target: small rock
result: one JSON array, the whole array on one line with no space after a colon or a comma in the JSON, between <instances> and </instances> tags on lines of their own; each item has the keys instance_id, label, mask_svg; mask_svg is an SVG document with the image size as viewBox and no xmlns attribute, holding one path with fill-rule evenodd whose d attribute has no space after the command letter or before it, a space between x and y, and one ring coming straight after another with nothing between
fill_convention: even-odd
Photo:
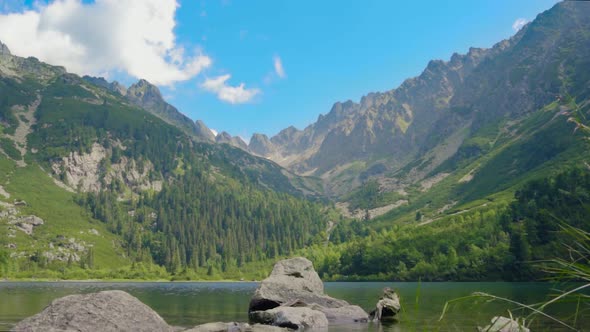
<instances>
[{"instance_id":1,"label":"small rock","mask_svg":"<svg viewBox=\"0 0 590 332\"><path fill-rule=\"evenodd\" d=\"M321 306L316 304L313 304L308 307L310 308L319 311L325 314L326 317L330 323L335 323L340 324L347 323L351 323L368 322L368 315L361 307L354 305L348 305L336 308L329 308Z\"/></svg>"},{"instance_id":2,"label":"small rock","mask_svg":"<svg viewBox=\"0 0 590 332\"><path fill-rule=\"evenodd\" d=\"M286 332L290 330L273 326L271 326L258 324L250 325L246 323L240 323L232 322L228 323L222 322L216 322L214 323L209 323L196 326L193 328L182 331L185 332Z\"/></svg>"},{"instance_id":3,"label":"small rock","mask_svg":"<svg viewBox=\"0 0 590 332\"><path fill-rule=\"evenodd\" d=\"M285 307L281 306L265 311L255 311L250 313L250 319L255 322L263 324L276 326L298 330L310 329L327 328L328 326L328 320L325 314L319 311L304 307Z\"/></svg>"},{"instance_id":4,"label":"small rock","mask_svg":"<svg viewBox=\"0 0 590 332\"><path fill-rule=\"evenodd\" d=\"M399 297L395 291L388 287L383 289L383 294L377 303L375 309L371 312L369 316L375 321L389 320L393 319L401 309Z\"/></svg>"},{"instance_id":5,"label":"small rock","mask_svg":"<svg viewBox=\"0 0 590 332\"><path fill-rule=\"evenodd\" d=\"M36 216L32 215L23 217L16 218L12 218L9 222L9 224L13 224L14 225L20 230L29 235L33 234L34 227L36 227L44 224L44 221L40 218Z\"/></svg>"},{"instance_id":6,"label":"small rock","mask_svg":"<svg viewBox=\"0 0 590 332\"><path fill-rule=\"evenodd\" d=\"M251 331L254 332L286 332L291 331L288 329L279 327L260 324L254 324L252 325L251 326Z\"/></svg>"},{"instance_id":7,"label":"small rock","mask_svg":"<svg viewBox=\"0 0 590 332\"><path fill-rule=\"evenodd\" d=\"M251 330L250 325L245 323L239 323L233 322L229 323L221 322L216 322L212 323L209 323L196 326L193 328L183 332L243 332Z\"/></svg>"},{"instance_id":8,"label":"small rock","mask_svg":"<svg viewBox=\"0 0 590 332\"><path fill-rule=\"evenodd\" d=\"M521 324L519 322L509 318L501 316L496 316L491 320L491 324L483 328L477 328L481 332L530 332L530 330Z\"/></svg>"},{"instance_id":9,"label":"small rock","mask_svg":"<svg viewBox=\"0 0 590 332\"><path fill-rule=\"evenodd\" d=\"M26 201L22 200L14 200L14 206L25 206L27 205Z\"/></svg>"}]
</instances>

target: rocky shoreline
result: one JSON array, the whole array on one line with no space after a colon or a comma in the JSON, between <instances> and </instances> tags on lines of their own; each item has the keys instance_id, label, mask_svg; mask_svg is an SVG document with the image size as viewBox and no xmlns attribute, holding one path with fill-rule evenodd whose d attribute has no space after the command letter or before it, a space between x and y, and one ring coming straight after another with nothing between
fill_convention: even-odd
<instances>
[{"instance_id":1,"label":"rocky shoreline","mask_svg":"<svg viewBox=\"0 0 590 332\"><path fill-rule=\"evenodd\" d=\"M366 324L371 321L395 320L401 308L398 295L391 288L386 288L369 315L360 307L339 299L333 298L324 293L324 285L310 261L301 257L278 261L269 276L261 282L251 298L248 310L249 322L216 322L199 325L190 328L170 326L152 309L128 293L118 290L103 291L95 293L66 296L55 300L41 312L18 323L11 331L86 332L102 331L107 332L129 331L180 332L244 332L301 331L305 330L326 331L331 326L340 326L350 324ZM509 331L500 328L492 331Z\"/></svg>"}]
</instances>

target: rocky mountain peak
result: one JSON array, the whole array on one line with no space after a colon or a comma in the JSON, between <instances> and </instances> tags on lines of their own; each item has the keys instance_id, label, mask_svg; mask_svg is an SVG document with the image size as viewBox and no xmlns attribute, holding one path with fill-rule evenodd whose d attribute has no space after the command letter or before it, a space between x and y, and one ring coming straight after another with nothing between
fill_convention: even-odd
<instances>
[{"instance_id":1,"label":"rocky mountain peak","mask_svg":"<svg viewBox=\"0 0 590 332\"><path fill-rule=\"evenodd\" d=\"M127 99L132 103L147 110L153 114L159 117L163 120L178 127L193 137L205 141L213 142L215 139L211 132L202 121L196 123L188 117L183 114L174 107L165 101L158 87L141 78L138 82L130 86L125 95Z\"/></svg>"},{"instance_id":2,"label":"rocky mountain peak","mask_svg":"<svg viewBox=\"0 0 590 332\"><path fill-rule=\"evenodd\" d=\"M213 132L208 128L202 120L197 120L195 123L195 132L196 130L198 136L202 137L209 141L215 141L215 136Z\"/></svg>"},{"instance_id":3,"label":"rocky mountain peak","mask_svg":"<svg viewBox=\"0 0 590 332\"><path fill-rule=\"evenodd\" d=\"M216 142L222 144L224 143L241 149L245 151L249 151L248 146L239 136L232 136L228 132L224 131L215 136L215 140Z\"/></svg>"},{"instance_id":4,"label":"rocky mountain peak","mask_svg":"<svg viewBox=\"0 0 590 332\"><path fill-rule=\"evenodd\" d=\"M146 102L164 102L160 91L158 87L150 83L144 79L140 79L138 82L130 86L128 90L128 94L130 98L138 98L142 99Z\"/></svg>"},{"instance_id":5,"label":"rocky mountain peak","mask_svg":"<svg viewBox=\"0 0 590 332\"><path fill-rule=\"evenodd\" d=\"M109 82L104 78L102 77L94 77L86 75L82 77L86 81L93 84L104 88L111 92L114 92L123 96L127 95L127 89L117 81Z\"/></svg>"},{"instance_id":6,"label":"rocky mountain peak","mask_svg":"<svg viewBox=\"0 0 590 332\"><path fill-rule=\"evenodd\" d=\"M273 144L270 140L266 135L256 133L251 136L249 147L250 151L258 155L265 156L274 152L275 148Z\"/></svg>"},{"instance_id":7,"label":"rocky mountain peak","mask_svg":"<svg viewBox=\"0 0 590 332\"><path fill-rule=\"evenodd\" d=\"M0 55L11 55L11 53L9 49L5 44L0 41Z\"/></svg>"}]
</instances>

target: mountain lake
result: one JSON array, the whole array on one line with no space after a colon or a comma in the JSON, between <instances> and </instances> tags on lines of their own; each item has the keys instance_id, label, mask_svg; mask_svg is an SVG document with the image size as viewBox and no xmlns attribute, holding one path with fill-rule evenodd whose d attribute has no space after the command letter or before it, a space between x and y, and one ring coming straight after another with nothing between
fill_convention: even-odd
<instances>
[{"instance_id":1,"label":"mountain lake","mask_svg":"<svg viewBox=\"0 0 590 332\"><path fill-rule=\"evenodd\" d=\"M477 331L477 326L485 326L495 315L509 316L508 309L515 317L529 314L518 310L515 305L500 301L491 301L485 298L460 300L450 304L444 318L438 321L447 301L467 296L475 292L484 292L527 304L539 303L555 296L564 285L547 283L468 282L326 282L325 289L329 295L359 305L369 312L377 301L384 287L393 287L400 295L403 308L398 322L389 324L363 323L341 326L331 326L329 331ZM188 327L214 321L248 321L248 304L251 296L258 284L254 282L0 282L0 331L8 330L19 321L43 310L52 300L66 295L116 289L127 291L157 311L170 325ZM531 326L531 331L567 331L565 327L537 315ZM557 317L571 317L576 311L577 301L550 306L547 312ZM579 312L577 320L587 320L590 327L590 315L586 312Z\"/></svg>"}]
</instances>

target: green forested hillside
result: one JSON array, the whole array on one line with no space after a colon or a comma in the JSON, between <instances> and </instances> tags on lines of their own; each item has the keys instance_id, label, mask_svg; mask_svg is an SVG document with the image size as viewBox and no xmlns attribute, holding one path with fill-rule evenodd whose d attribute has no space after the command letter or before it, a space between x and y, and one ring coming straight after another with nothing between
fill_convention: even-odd
<instances>
[{"instance_id":1,"label":"green forested hillside","mask_svg":"<svg viewBox=\"0 0 590 332\"><path fill-rule=\"evenodd\" d=\"M202 278L257 276L263 272L247 267L291 253L320 239L327 223L326 209L319 203L306 199L304 195L317 195L312 188L305 187L317 180L300 178L285 171L277 165L227 145L197 142L181 130L140 108L129 104L120 96L75 75L58 72L44 79L34 79L35 72L20 71L21 76L0 75L2 103L1 123L3 134L0 155L4 170L0 211L2 274L11 277L135 277L160 278L172 275ZM3 65L15 69L9 61L29 61L3 54ZM42 220L42 225L27 225L29 214Z\"/></svg>"},{"instance_id":2,"label":"green forested hillside","mask_svg":"<svg viewBox=\"0 0 590 332\"><path fill-rule=\"evenodd\" d=\"M332 235L331 241L327 246L317 245L304 250L303 254L311 258L325 278L340 280L430 280L434 281L449 280L536 280L546 277L543 271L543 261L558 258L568 259L569 255L567 245L572 240L562 232L562 227L568 225L590 232L590 170L586 165L559 173L554 176L530 181L515 193L513 203L495 202L473 208L462 213L451 214L429 224L402 224L376 231L369 226L358 222L339 225Z\"/></svg>"}]
</instances>

